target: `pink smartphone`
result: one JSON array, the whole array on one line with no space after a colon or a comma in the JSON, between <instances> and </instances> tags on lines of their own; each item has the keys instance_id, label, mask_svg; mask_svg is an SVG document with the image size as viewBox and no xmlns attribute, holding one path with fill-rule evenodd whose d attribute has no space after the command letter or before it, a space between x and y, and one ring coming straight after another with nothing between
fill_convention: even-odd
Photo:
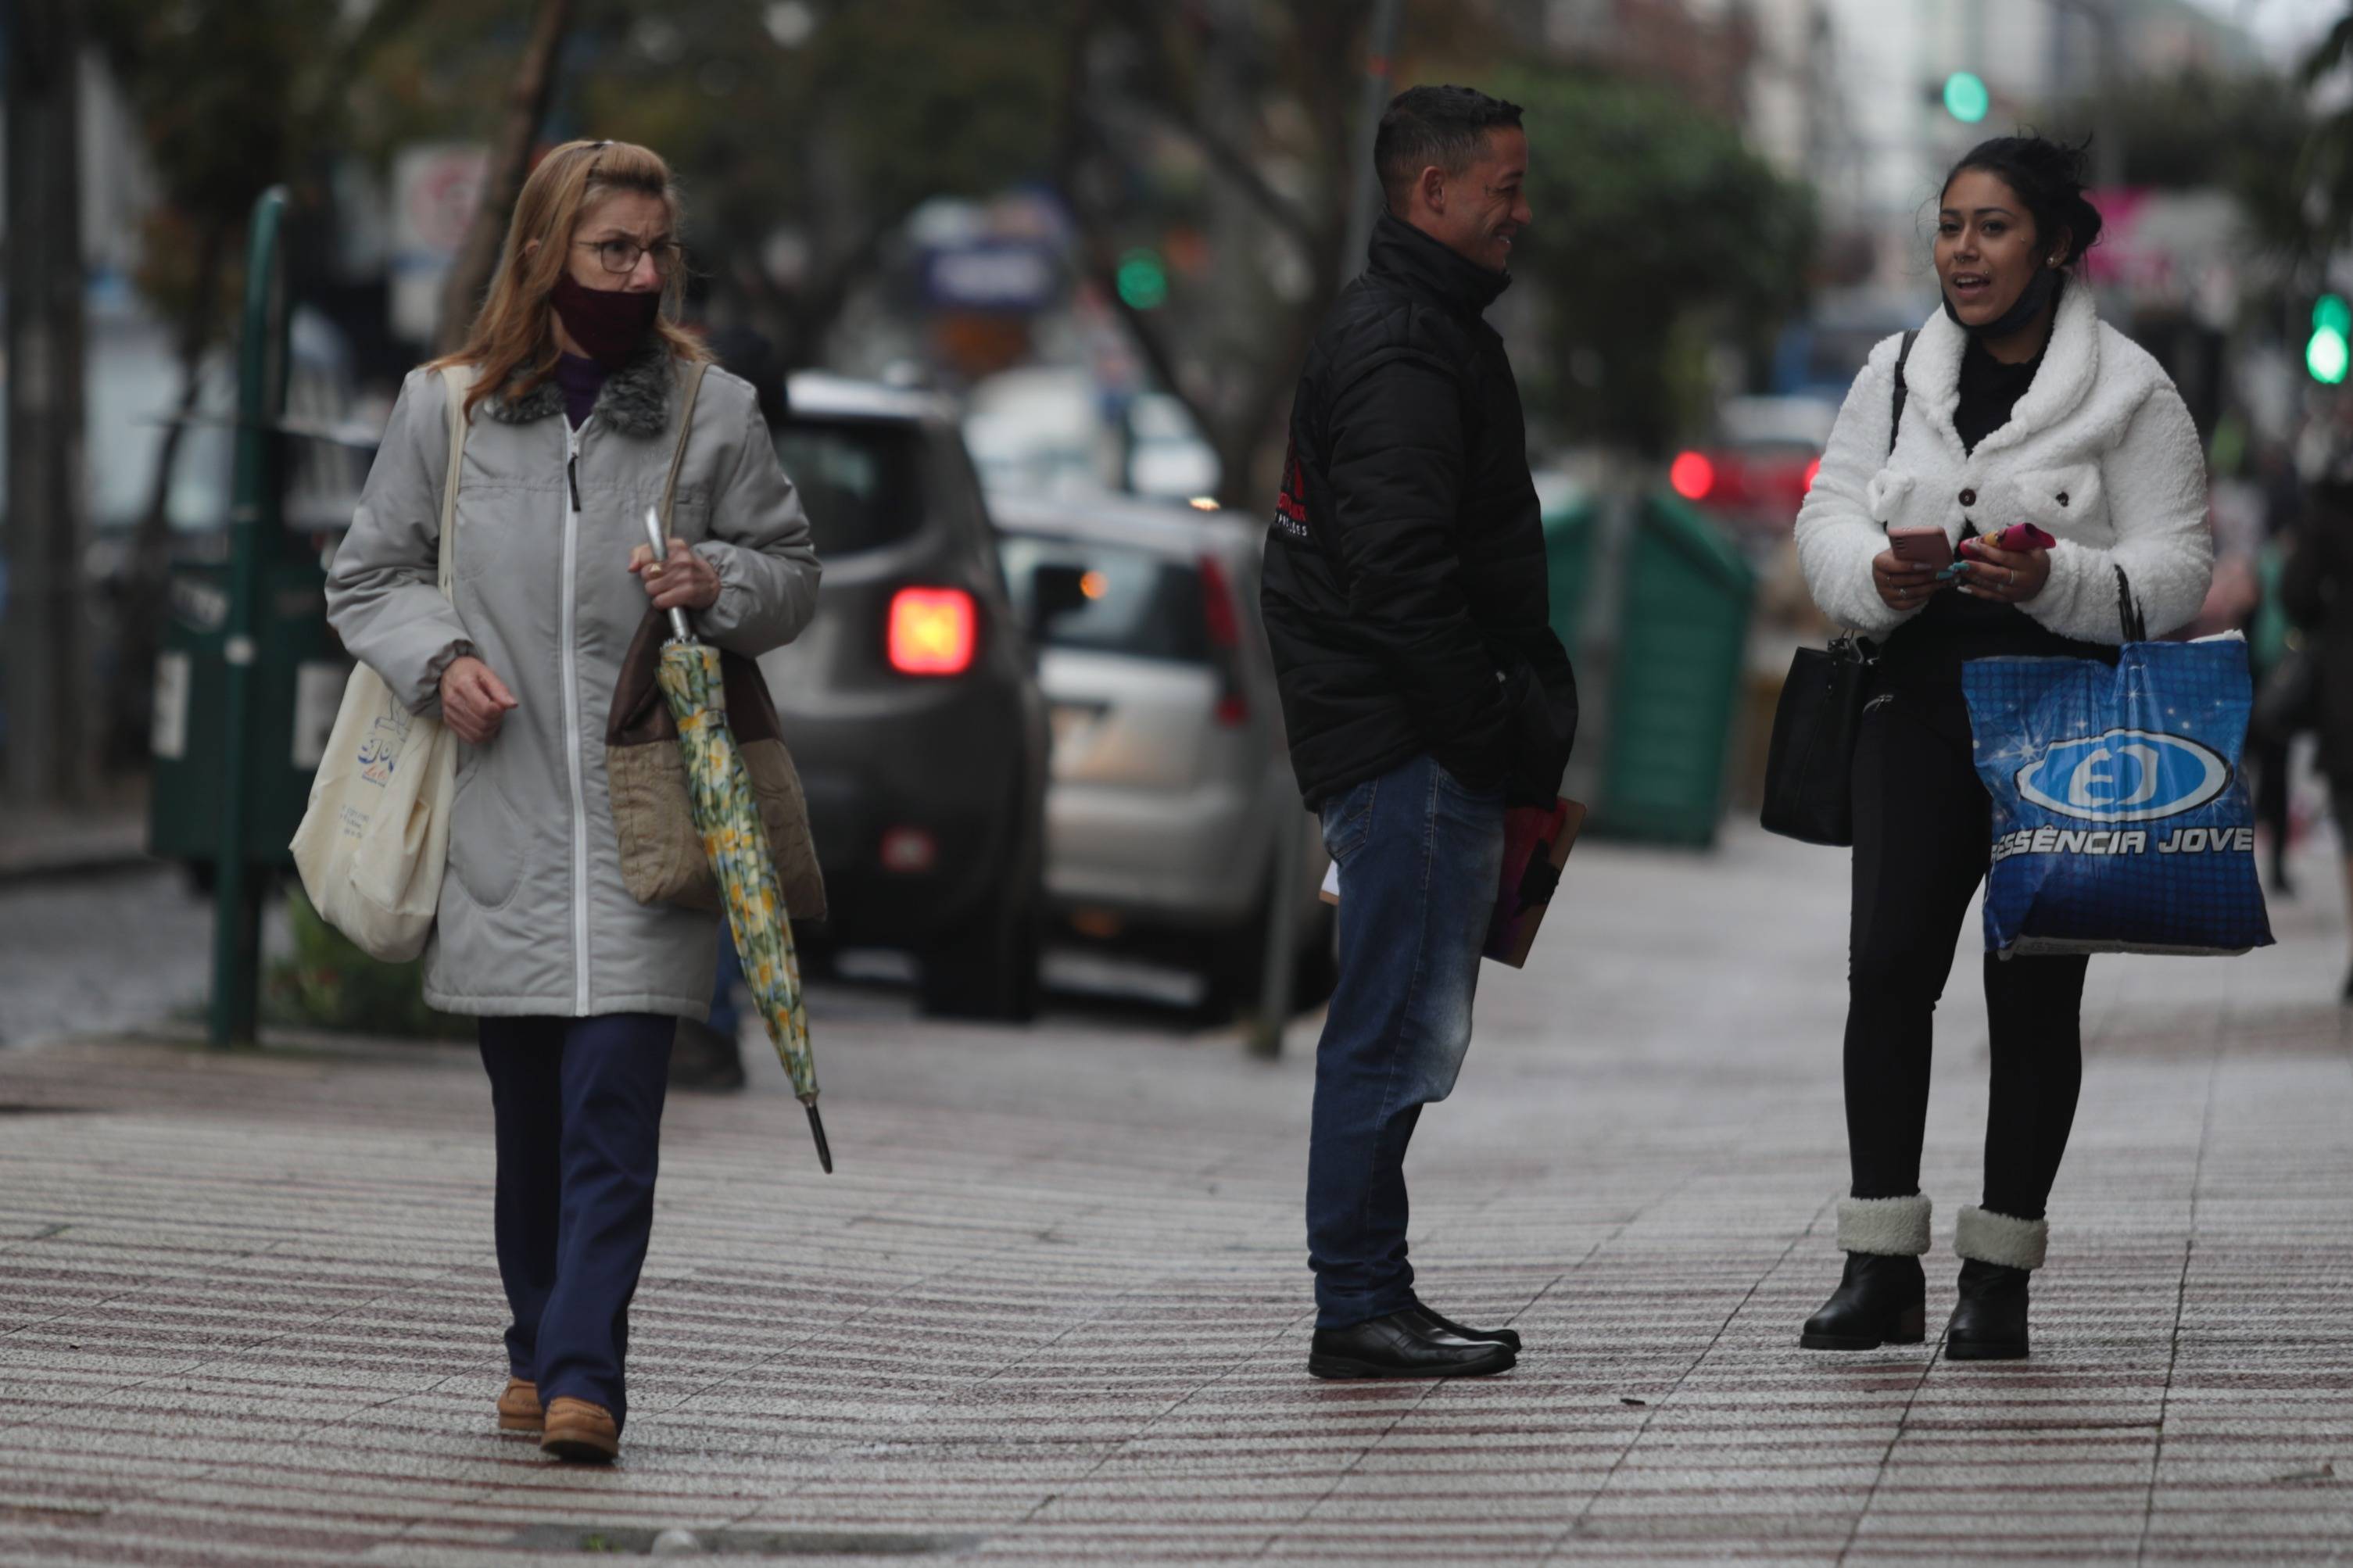
<instances>
[{"instance_id":1,"label":"pink smartphone","mask_svg":"<svg viewBox=\"0 0 2353 1568\"><path fill-rule=\"evenodd\" d=\"M1942 568L1952 562L1951 543L1941 527L1932 526L1893 528L1886 531L1891 551L1899 561L1915 567Z\"/></svg>"}]
</instances>

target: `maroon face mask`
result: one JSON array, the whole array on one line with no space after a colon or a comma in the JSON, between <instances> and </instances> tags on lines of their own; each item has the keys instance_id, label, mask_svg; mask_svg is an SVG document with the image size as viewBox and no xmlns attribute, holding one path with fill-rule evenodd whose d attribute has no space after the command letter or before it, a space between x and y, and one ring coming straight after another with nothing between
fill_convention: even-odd
<instances>
[{"instance_id":1,"label":"maroon face mask","mask_svg":"<svg viewBox=\"0 0 2353 1568\"><path fill-rule=\"evenodd\" d=\"M567 272L557 279L550 299L565 329L590 356L609 370L619 368L639 351L659 311L661 292L592 289L579 283Z\"/></svg>"}]
</instances>

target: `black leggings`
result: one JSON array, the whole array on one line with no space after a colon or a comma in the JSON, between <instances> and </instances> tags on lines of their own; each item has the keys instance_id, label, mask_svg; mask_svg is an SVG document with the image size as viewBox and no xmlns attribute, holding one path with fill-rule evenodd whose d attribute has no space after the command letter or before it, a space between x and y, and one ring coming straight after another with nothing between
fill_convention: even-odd
<instances>
[{"instance_id":1,"label":"black leggings","mask_svg":"<svg viewBox=\"0 0 2353 1568\"><path fill-rule=\"evenodd\" d=\"M1989 867L1990 799L1972 767L1969 720L1957 685L1937 681L1920 686L1882 684L1864 712L1855 763L1850 1006L1844 1043L1844 1077L1853 1196L1891 1197L1918 1193L1930 1076L1933 1012L1943 990L1969 902ZM2080 1009L2087 961L2083 955L2000 959L1982 960L1989 1021L1991 1076L1982 1205L2005 1215L2041 1219L2071 1131L2082 1078Z\"/></svg>"}]
</instances>

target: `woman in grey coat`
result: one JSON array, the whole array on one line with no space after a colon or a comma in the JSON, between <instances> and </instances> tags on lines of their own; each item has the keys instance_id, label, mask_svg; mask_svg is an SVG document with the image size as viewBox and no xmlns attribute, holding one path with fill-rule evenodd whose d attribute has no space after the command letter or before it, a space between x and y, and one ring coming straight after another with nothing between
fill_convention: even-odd
<instances>
[{"instance_id":1,"label":"woman in grey coat","mask_svg":"<svg viewBox=\"0 0 2353 1568\"><path fill-rule=\"evenodd\" d=\"M497 1402L501 1429L542 1433L542 1447L564 1458L611 1458L624 1421L627 1315L648 1244L667 1061L677 1018L706 1016L717 929L706 911L638 903L623 884L602 739L623 655L649 607L688 609L706 640L753 657L795 637L813 613L819 571L802 506L779 465L750 384L712 369L681 431L685 372L704 355L664 314L681 294L678 198L662 159L628 143L574 142L548 153L524 184L488 299L463 350L407 377L329 582L330 617L344 643L417 712L438 712L461 741L444 889L426 963L428 1002L478 1018L497 1123L497 1253L511 1309L509 1385ZM439 522L449 456L446 367L472 372L457 495L452 601L436 588ZM645 510L659 503L680 439L685 438L665 562L642 544Z\"/></svg>"}]
</instances>

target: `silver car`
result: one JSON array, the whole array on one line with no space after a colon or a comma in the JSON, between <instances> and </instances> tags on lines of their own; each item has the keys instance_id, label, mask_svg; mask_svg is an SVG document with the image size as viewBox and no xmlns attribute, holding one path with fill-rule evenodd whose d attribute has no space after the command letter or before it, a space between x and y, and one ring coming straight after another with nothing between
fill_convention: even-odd
<instances>
[{"instance_id":1,"label":"silver car","mask_svg":"<svg viewBox=\"0 0 2353 1568\"><path fill-rule=\"evenodd\" d=\"M1208 983L1205 1011L1225 1014L1257 998L1278 898L1296 937L1298 1000L1309 1005L1329 994L1332 978L1331 910L1315 897L1326 862L1288 763L1279 701L1258 607L1262 528L1221 512L1121 497L1041 500L991 498L1010 595L1032 627L1053 729L1048 809L1048 900L1065 929L1078 936L1199 969ZM1277 855L1298 856L1293 877L1277 877Z\"/></svg>"}]
</instances>

